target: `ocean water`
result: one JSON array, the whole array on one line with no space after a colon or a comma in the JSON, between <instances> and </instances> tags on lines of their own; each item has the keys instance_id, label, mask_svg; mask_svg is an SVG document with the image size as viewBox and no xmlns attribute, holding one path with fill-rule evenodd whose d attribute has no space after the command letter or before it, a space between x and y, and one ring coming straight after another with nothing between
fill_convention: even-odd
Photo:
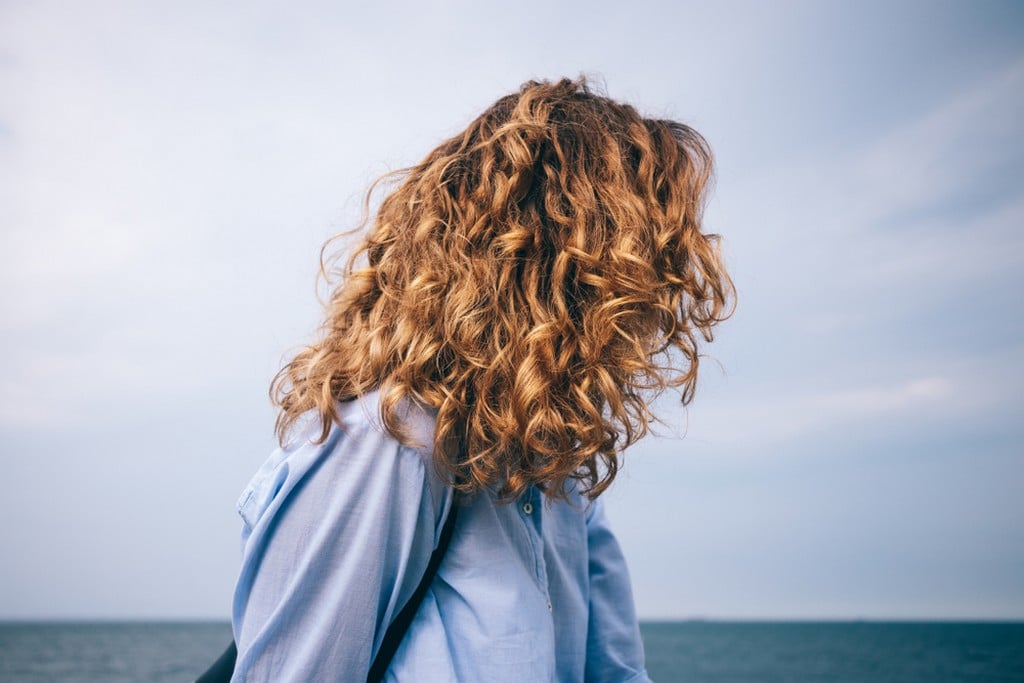
<instances>
[{"instance_id":1,"label":"ocean water","mask_svg":"<svg viewBox=\"0 0 1024 683\"><path fill-rule=\"evenodd\" d=\"M691 621L642 624L649 673L656 682L739 683L791 683L814 682L845 683L919 683L1024 681L1024 623L771 622L739 622ZM230 626L220 623L0 623L0 680L33 683L48 681L156 683L190 681L217 657L230 640Z\"/></svg>"},{"instance_id":2,"label":"ocean water","mask_svg":"<svg viewBox=\"0 0 1024 683\"><path fill-rule=\"evenodd\" d=\"M694 622L642 624L648 670L653 680L658 682L691 681L706 683L885 683L1003 682L1024 681L1024 623L796 622Z\"/></svg>"}]
</instances>

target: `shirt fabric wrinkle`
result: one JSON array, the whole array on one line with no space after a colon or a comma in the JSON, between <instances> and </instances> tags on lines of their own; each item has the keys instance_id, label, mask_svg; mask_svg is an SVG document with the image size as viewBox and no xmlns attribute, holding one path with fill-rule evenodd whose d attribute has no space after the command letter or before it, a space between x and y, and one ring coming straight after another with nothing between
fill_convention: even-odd
<instances>
[{"instance_id":1,"label":"shirt fabric wrinkle","mask_svg":"<svg viewBox=\"0 0 1024 683\"><path fill-rule=\"evenodd\" d=\"M628 574L622 552L608 525L601 498L591 503L572 488L569 501L549 500L534 486L512 503L498 504L492 490L459 502L434 469L430 447L406 447L386 432L372 409L378 398L375 392L357 401L337 404L345 429L334 425L324 444L311 443L320 431L314 420L307 423L295 442L272 453L242 492L236 507L242 519L242 560L233 602L232 625L238 649L234 681L363 680L387 626L418 586L451 505L460 505L449 549L388 670L386 681L477 681L648 682ZM403 423L415 443L433 444L433 417L427 410L405 406Z\"/></svg>"}]
</instances>

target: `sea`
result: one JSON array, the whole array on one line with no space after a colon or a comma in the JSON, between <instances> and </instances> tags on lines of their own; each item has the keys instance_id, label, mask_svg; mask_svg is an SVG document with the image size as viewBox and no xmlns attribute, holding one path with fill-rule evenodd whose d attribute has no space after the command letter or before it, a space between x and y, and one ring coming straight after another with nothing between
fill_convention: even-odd
<instances>
[{"instance_id":1,"label":"sea","mask_svg":"<svg viewBox=\"0 0 1024 683\"><path fill-rule=\"evenodd\" d=\"M649 675L655 682L740 683L919 683L1024 681L1024 622L762 622L686 621L641 624ZM0 623L0 680L30 683L54 681L131 683L192 681L221 653L232 637L227 623Z\"/></svg>"}]
</instances>

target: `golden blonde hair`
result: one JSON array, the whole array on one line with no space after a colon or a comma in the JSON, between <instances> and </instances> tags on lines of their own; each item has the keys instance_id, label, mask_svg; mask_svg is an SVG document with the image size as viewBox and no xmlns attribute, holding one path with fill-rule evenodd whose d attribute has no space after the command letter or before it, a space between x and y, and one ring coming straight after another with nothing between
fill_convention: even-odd
<instances>
[{"instance_id":1,"label":"golden blonde hair","mask_svg":"<svg viewBox=\"0 0 1024 683\"><path fill-rule=\"evenodd\" d=\"M684 405L693 398L699 359L697 334L711 342L713 325L729 316L736 292L720 258L718 235L701 233L702 202L712 169L711 151L702 136L683 123L641 117L634 108L596 93L581 79L528 82L490 107L462 132L439 145L421 163L398 172L398 186L384 198L362 240L348 260L326 305L326 319L318 340L297 354L276 376L270 391L279 409L277 431L281 443L301 415L315 410L325 439L338 416L336 404L379 389L384 427L404 441L398 406L410 398L436 412L435 466L458 479L466 493L493 486L508 500L534 484L553 497L565 496L569 482L579 479L590 498L601 494L616 476L620 451L648 432L652 396L668 387L680 387ZM672 360L674 349L682 355L674 370L657 360Z\"/></svg>"}]
</instances>

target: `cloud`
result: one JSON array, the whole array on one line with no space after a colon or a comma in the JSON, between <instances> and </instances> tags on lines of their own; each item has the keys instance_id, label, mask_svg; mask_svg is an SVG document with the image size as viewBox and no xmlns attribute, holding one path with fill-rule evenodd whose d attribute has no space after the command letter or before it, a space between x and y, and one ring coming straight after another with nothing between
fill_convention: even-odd
<instances>
[{"instance_id":1,"label":"cloud","mask_svg":"<svg viewBox=\"0 0 1024 683\"><path fill-rule=\"evenodd\" d=\"M1020 198L1019 186L1003 176L1008 167L1019 169L1024 162L1024 143L1019 134L1020 120L1024 119L1024 59L1010 63L999 72L955 94L922 115L879 134L865 146L844 147L787 164L784 159L754 175L721 189L741 195L745 200L730 207L730 220L745 238L757 239L759 245L772 243L779 233L762 228L765 219L772 221L772 227L786 229L788 239L857 235L875 230L890 235L925 222L955 229L965 227L964 212L983 212ZM994 187L1002 190L1000 197L985 193ZM716 204L729 206L729 202L720 197Z\"/></svg>"},{"instance_id":2,"label":"cloud","mask_svg":"<svg viewBox=\"0 0 1024 683\"><path fill-rule=\"evenodd\" d=\"M850 195L870 200L860 204L856 224L879 224L888 229L899 229L893 218L912 217L923 209L934 207L948 211L964 201L972 201L994 185L1006 193L996 201L1018 196L1019 186L996 177L1013 165L1019 170L1024 160L1024 143L1020 138L1020 123L1024 118L1024 60L1018 60L952 98L936 109L875 141L850 168ZM952 228L956 223L944 221Z\"/></svg>"},{"instance_id":3,"label":"cloud","mask_svg":"<svg viewBox=\"0 0 1024 683\"><path fill-rule=\"evenodd\" d=\"M903 124L880 134L865 145L772 168L720 188L712 223L725 233L726 253L740 289L737 315L725 325L714 349L734 374L741 373L786 394L799 391L815 377L832 386L888 386L897 375L907 382L934 376L935 370L901 375L898 368L923 357L934 365L965 355L983 357L995 348L1009 348L1023 343L1021 302L1008 293L1024 288L1024 194L1008 179L1024 175L1024 138L1018 132L1024 106L1024 60L1017 60Z\"/></svg>"},{"instance_id":4,"label":"cloud","mask_svg":"<svg viewBox=\"0 0 1024 683\"><path fill-rule=\"evenodd\" d=\"M674 426L671 420L659 432L663 437L684 438L684 447L691 445L713 450L720 457L731 459L785 457L787 453L804 450L810 442L826 442L842 434L861 431L910 434L977 430L994 433L1006 430L1024 415L1024 345L1001 352L970 355L947 360L940 366L933 366L921 359L886 362L881 368L889 378L882 381L837 383L834 375L812 378L779 379L779 383L730 385L730 377L718 383L686 410L684 424ZM667 400L659 404L658 413L664 416L679 414L678 405ZM665 441L661 448L673 448L672 441Z\"/></svg>"},{"instance_id":5,"label":"cloud","mask_svg":"<svg viewBox=\"0 0 1024 683\"><path fill-rule=\"evenodd\" d=\"M860 425L887 423L944 412L943 404L956 396L956 385L946 377L923 376L888 384L856 386L817 393L802 394L784 390L743 397L733 397L729 402L694 410L691 419L693 438L706 441L733 454L755 454L750 450L738 446L776 447L823 435L835 430Z\"/></svg>"}]
</instances>

